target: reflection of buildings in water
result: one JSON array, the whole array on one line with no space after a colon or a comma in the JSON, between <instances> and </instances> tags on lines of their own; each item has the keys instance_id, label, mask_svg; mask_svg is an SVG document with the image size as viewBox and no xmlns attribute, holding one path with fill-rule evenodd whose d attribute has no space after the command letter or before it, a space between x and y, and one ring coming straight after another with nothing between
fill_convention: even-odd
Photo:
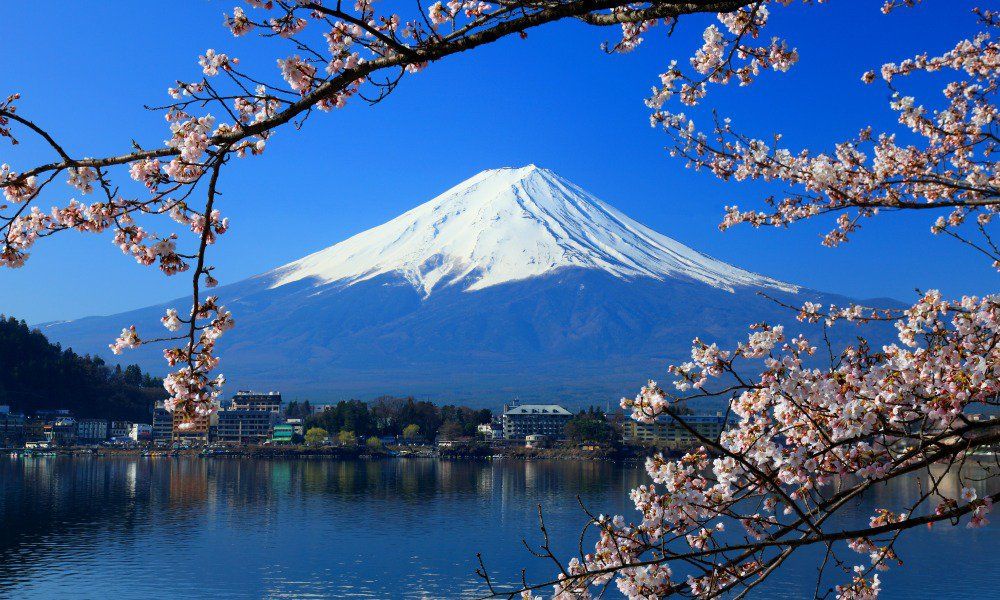
<instances>
[{"instance_id":1,"label":"reflection of buildings in water","mask_svg":"<svg viewBox=\"0 0 1000 600\"><path fill-rule=\"evenodd\" d=\"M959 499L963 488L967 486L976 490L979 497L997 492L998 484L991 476L995 476L995 470L989 471L979 464L967 464L960 470L956 468L948 469L946 464L936 463L930 466L930 474L938 483L938 489L942 495L952 498Z\"/></svg>"},{"instance_id":2,"label":"reflection of buildings in water","mask_svg":"<svg viewBox=\"0 0 1000 600\"><path fill-rule=\"evenodd\" d=\"M452 479L455 462L450 460L436 460L437 473L436 480L438 484L438 489L443 492L450 492L454 488Z\"/></svg>"},{"instance_id":3,"label":"reflection of buildings in water","mask_svg":"<svg viewBox=\"0 0 1000 600\"><path fill-rule=\"evenodd\" d=\"M838 513L850 518L857 518L859 526L865 524L876 509L884 508L897 512L906 511L916 506L923 496L936 486L938 495L934 494L924 500L922 507L916 509L916 515L928 514L938 503L942 497L959 500L962 487L968 486L976 489L979 496L997 492L998 484L994 481L984 479L991 474L980 465L967 464L960 470L958 466L949 467L948 465L935 463L927 467L882 483L877 483L864 492L860 501L843 507ZM830 497L843 485L854 485L860 482L858 478L851 476L822 490L826 497Z\"/></svg>"},{"instance_id":4,"label":"reflection of buildings in water","mask_svg":"<svg viewBox=\"0 0 1000 600\"><path fill-rule=\"evenodd\" d=\"M292 476L287 462L280 462L268 460L241 459L237 460L222 459L210 461L209 482L209 503L223 501L234 510L229 514L252 513L255 520L253 526L242 522L240 526L268 527L279 511L269 509L279 497L286 496L290 493Z\"/></svg>"},{"instance_id":5,"label":"reflection of buildings in water","mask_svg":"<svg viewBox=\"0 0 1000 600\"><path fill-rule=\"evenodd\" d=\"M475 490L476 480L471 465L464 468L453 466L449 467L438 461L424 459L374 460L323 460L292 462L296 469L301 464L301 475L306 489L311 492L353 496L363 493L366 497L420 499L428 499L448 490ZM450 473L449 477L442 477L442 471ZM293 485L297 470L293 470Z\"/></svg>"},{"instance_id":6,"label":"reflection of buildings in water","mask_svg":"<svg viewBox=\"0 0 1000 600\"><path fill-rule=\"evenodd\" d=\"M961 486L958 486L958 473L948 470L945 465L932 464L928 468L917 471L905 476L897 477L882 484L875 484L865 495L866 499L878 506L893 507L899 508L914 504L935 485L937 484L939 493L948 497L957 498Z\"/></svg>"},{"instance_id":7,"label":"reflection of buildings in water","mask_svg":"<svg viewBox=\"0 0 1000 600\"><path fill-rule=\"evenodd\" d=\"M385 463L382 461L367 461L362 464L365 471L365 481L368 489L377 490L382 493L385 487L383 476L385 469Z\"/></svg>"},{"instance_id":8,"label":"reflection of buildings in water","mask_svg":"<svg viewBox=\"0 0 1000 600\"><path fill-rule=\"evenodd\" d=\"M482 495L481 484L482 486L481 473L483 467L481 463L472 461L443 459L431 463L437 471L435 479L437 483L437 491L443 493L473 494ZM490 485L487 481L486 485L488 489Z\"/></svg>"},{"instance_id":9,"label":"reflection of buildings in water","mask_svg":"<svg viewBox=\"0 0 1000 600\"><path fill-rule=\"evenodd\" d=\"M527 468L534 463L530 461L510 460L499 460L493 462L495 472L493 477L500 482L498 486L501 502L501 509L504 515L509 507L518 505L515 499L526 494Z\"/></svg>"},{"instance_id":10,"label":"reflection of buildings in water","mask_svg":"<svg viewBox=\"0 0 1000 600\"><path fill-rule=\"evenodd\" d=\"M611 474L608 463L593 461L585 461L579 463L579 477L576 488L570 491L577 493L587 492L599 489L604 486L607 479Z\"/></svg>"},{"instance_id":11,"label":"reflection of buildings in water","mask_svg":"<svg viewBox=\"0 0 1000 600\"><path fill-rule=\"evenodd\" d=\"M37 488L52 488L55 481L52 475L52 470L53 466L58 459L54 457L26 457L21 460L25 480L30 482L31 485Z\"/></svg>"},{"instance_id":12,"label":"reflection of buildings in water","mask_svg":"<svg viewBox=\"0 0 1000 600\"><path fill-rule=\"evenodd\" d=\"M523 489L525 494L531 494L537 491L541 483L543 467L541 465L540 461L534 461L530 460L523 463Z\"/></svg>"},{"instance_id":13,"label":"reflection of buildings in water","mask_svg":"<svg viewBox=\"0 0 1000 600\"><path fill-rule=\"evenodd\" d=\"M548 468L552 462L541 460L505 460L500 462L503 494L509 499L537 494L544 491L548 486Z\"/></svg>"},{"instance_id":14,"label":"reflection of buildings in water","mask_svg":"<svg viewBox=\"0 0 1000 600\"><path fill-rule=\"evenodd\" d=\"M26 457L19 460L22 466L23 477L24 481L23 486L28 487L46 497L54 497L65 492L66 479L57 475L60 463L71 459L55 457Z\"/></svg>"},{"instance_id":15,"label":"reflection of buildings in water","mask_svg":"<svg viewBox=\"0 0 1000 600\"><path fill-rule=\"evenodd\" d=\"M477 462L473 463L477 469L476 474L476 485L477 495L484 497L492 497L494 488L493 483L493 479L494 473L492 465L487 466Z\"/></svg>"},{"instance_id":16,"label":"reflection of buildings in water","mask_svg":"<svg viewBox=\"0 0 1000 600\"><path fill-rule=\"evenodd\" d=\"M420 462L411 460L404 460L397 471L399 492L407 497L411 497L419 493L421 478L420 476L425 469Z\"/></svg>"},{"instance_id":17,"label":"reflection of buildings in water","mask_svg":"<svg viewBox=\"0 0 1000 600\"><path fill-rule=\"evenodd\" d=\"M4 529L0 537L0 597L7 597L9 583L22 581L34 583L53 573L61 575L69 572L67 566L74 566L74 558L92 556L93 548L109 539L120 541L122 547L131 547L137 523L144 524L150 519L148 497L130 497L129 492L134 488L139 493L143 489L136 483L146 480L146 468L116 458L98 459L87 457L53 457L37 458L23 457L0 466L0 503ZM45 596L57 597L54 591ZM35 592L46 587L35 587Z\"/></svg>"},{"instance_id":18,"label":"reflection of buildings in water","mask_svg":"<svg viewBox=\"0 0 1000 600\"><path fill-rule=\"evenodd\" d=\"M624 469L622 473L624 480L626 483L625 488L630 490L642 485L648 485L652 482L644 462L640 469Z\"/></svg>"},{"instance_id":19,"label":"reflection of buildings in water","mask_svg":"<svg viewBox=\"0 0 1000 600\"><path fill-rule=\"evenodd\" d=\"M525 466L525 493L541 495L558 495L588 493L605 488L612 473L611 465L605 462L582 460L544 460L540 461L526 461Z\"/></svg>"},{"instance_id":20,"label":"reflection of buildings in water","mask_svg":"<svg viewBox=\"0 0 1000 600\"><path fill-rule=\"evenodd\" d=\"M291 490L291 481L292 477L291 470L291 465L288 461L276 462L268 461L267 465L270 469L271 492L276 495L287 495Z\"/></svg>"},{"instance_id":21,"label":"reflection of buildings in water","mask_svg":"<svg viewBox=\"0 0 1000 600\"><path fill-rule=\"evenodd\" d=\"M493 502L499 506L501 520L506 513L507 507L507 496L504 476L503 460L492 460L488 469L485 469L489 474L491 482L491 495Z\"/></svg>"},{"instance_id":22,"label":"reflection of buildings in water","mask_svg":"<svg viewBox=\"0 0 1000 600\"><path fill-rule=\"evenodd\" d=\"M127 491L127 495L131 498L135 499L137 491L138 467L137 463L133 460L128 463L125 470L125 478Z\"/></svg>"},{"instance_id":23,"label":"reflection of buildings in water","mask_svg":"<svg viewBox=\"0 0 1000 600\"><path fill-rule=\"evenodd\" d=\"M357 465L348 461L339 461L336 466L335 473L335 478L338 489L342 491L355 491L357 483Z\"/></svg>"},{"instance_id":24,"label":"reflection of buildings in water","mask_svg":"<svg viewBox=\"0 0 1000 600\"><path fill-rule=\"evenodd\" d=\"M928 479L932 479L936 482L939 493L947 497L959 499L962 487L957 469L948 470L947 465L937 464L932 464L929 468ZM930 481L927 481L927 488L934 484ZM911 484L914 489L916 486Z\"/></svg>"},{"instance_id":25,"label":"reflection of buildings in water","mask_svg":"<svg viewBox=\"0 0 1000 600\"><path fill-rule=\"evenodd\" d=\"M598 512L609 511L616 507L630 515L634 509L628 495L631 490L641 485L649 484L650 480L644 468L633 464L618 464L602 461L550 460L526 461L507 460L494 462L492 470L496 488L494 495L502 511L506 511L507 507L521 505L520 499L526 496L534 497L544 505L550 500L564 506L568 497L572 505L576 506L576 496L580 496L590 508ZM615 490L613 507L605 504L590 506L587 499L606 496L609 490Z\"/></svg>"},{"instance_id":26,"label":"reflection of buildings in water","mask_svg":"<svg viewBox=\"0 0 1000 600\"><path fill-rule=\"evenodd\" d=\"M337 495L354 495L363 493L368 495L379 496L388 494L389 484L395 485L405 493L415 492L420 483L414 474L398 468L390 462L380 461L312 460L304 462L291 461L281 464L288 467L289 489L297 485L296 477L301 475L303 487L311 493L323 493Z\"/></svg>"},{"instance_id":27,"label":"reflection of buildings in water","mask_svg":"<svg viewBox=\"0 0 1000 600\"><path fill-rule=\"evenodd\" d=\"M317 491L322 491L326 486L328 480L329 474L330 463L326 461L310 460L305 462L302 468L302 482L305 489L310 492Z\"/></svg>"},{"instance_id":28,"label":"reflection of buildings in water","mask_svg":"<svg viewBox=\"0 0 1000 600\"><path fill-rule=\"evenodd\" d=\"M205 460L173 460L170 465L169 472L169 497L171 505L184 506L203 504L207 501L209 491L207 465Z\"/></svg>"}]
</instances>

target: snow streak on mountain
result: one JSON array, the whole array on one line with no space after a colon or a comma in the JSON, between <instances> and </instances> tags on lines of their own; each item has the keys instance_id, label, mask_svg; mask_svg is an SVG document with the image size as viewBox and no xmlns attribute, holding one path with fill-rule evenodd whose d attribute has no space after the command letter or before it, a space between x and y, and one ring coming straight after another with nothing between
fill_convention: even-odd
<instances>
[{"instance_id":1,"label":"snow streak on mountain","mask_svg":"<svg viewBox=\"0 0 1000 600\"><path fill-rule=\"evenodd\" d=\"M542 275L564 267L599 269L624 280L637 277L694 279L731 292L736 286L769 288L792 292L798 288L723 263L693 250L646 227L549 170L530 165L522 168L505 168L483 171L427 202L378 227L275 270L273 288L309 277L321 283L355 283L388 273L400 273L427 297L438 287L461 283L467 292Z\"/></svg>"}]
</instances>

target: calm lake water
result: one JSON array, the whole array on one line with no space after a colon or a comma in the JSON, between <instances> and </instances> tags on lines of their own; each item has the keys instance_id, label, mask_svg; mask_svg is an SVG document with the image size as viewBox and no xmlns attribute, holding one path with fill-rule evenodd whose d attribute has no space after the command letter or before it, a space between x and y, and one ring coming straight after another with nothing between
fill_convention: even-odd
<instances>
[{"instance_id":1,"label":"calm lake water","mask_svg":"<svg viewBox=\"0 0 1000 600\"><path fill-rule=\"evenodd\" d=\"M585 518L575 497L597 512L628 513L627 490L647 480L641 467L574 461L441 461L430 459L396 459L377 461L200 459L196 458L1 458L0 468L0 598L473 598L485 593L474 573L476 552L482 552L496 579L512 581L526 566L529 580L552 576L550 565L527 554L520 539L538 540L536 507L541 504L561 558L572 556ZM914 531L898 548L906 566L883 574L884 598L1000 598L1000 537L996 523L982 530L968 530L963 526ZM753 597L812 598L815 587L815 562L803 553ZM915 485L880 487L836 523L849 526L865 521L873 508L915 495Z\"/></svg>"}]
</instances>

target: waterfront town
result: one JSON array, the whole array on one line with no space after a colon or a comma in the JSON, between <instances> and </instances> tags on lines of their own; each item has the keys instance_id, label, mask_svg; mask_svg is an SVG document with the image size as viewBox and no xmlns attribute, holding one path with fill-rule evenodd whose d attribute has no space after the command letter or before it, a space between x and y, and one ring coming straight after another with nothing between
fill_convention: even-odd
<instances>
[{"instance_id":1,"label":"waterfront town","mask_svg":"<svg viewBox=\"0 0 1000 600\"><path fill-rule=\"evenodd\" d=\"M684 420L689 429L666 417L649 424L593 408L575 413L560 404L508 404L498 413L448 405L441 407L412 399L380 398L370 405L356 400L318 406L296 401L285 403L280 392L238 391L211 414L183 426L178 414L167 410L160 401L153 408L150 423L76 416L68 409L35 410L32 414L19 414L0 404L0 444L6 449L31 453L71 449L102 448L129 450L295 446L365 446L371 450L399 445L447 449L461 446L493 449L518 448L569 448L593 450L624 447L681 450L700 445L699 436L715 440L722 432L726 421L722 414L686 414Z\"/></svg>"}]
</instances>

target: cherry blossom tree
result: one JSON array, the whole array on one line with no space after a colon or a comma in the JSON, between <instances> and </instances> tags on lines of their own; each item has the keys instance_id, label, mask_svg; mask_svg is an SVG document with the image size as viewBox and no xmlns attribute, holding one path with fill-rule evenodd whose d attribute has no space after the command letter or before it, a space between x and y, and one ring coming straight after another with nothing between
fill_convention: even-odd
<instances>
[{"instance_id":1,"label":"cherry blossom tree","mask_svg":"<svg viewBox=\"0 0 1000 600\"><path fill-rule=\"evenodd\" d=\"M1000 439L1000 295L948 299L931 289L907 309L813 304L790 308L798 319L828 328L877 321L894 323L898 340L877 349L863 339L838 354L826 343L786 334L783 325L753 324L746 340L729 350L696 338L689 362L669 367L670 386L650 382L621 406L642 422L671 418L703 444L676 461L657 454L645 463L651 482L632 491L636 517L591 515L588 527L598 531L597 547L564 563L553 553L542 521L543 542L535 554L553 560L559 578L509 591L493 584L485 567L479 571L493 594L535 598L534 591L553 586L556 599L587 598L613 583L628 598L745 596L801 548L815 545L824 551L815 595L827 569L843 571L836 593L839 598L877 598L881 585L877 572L902 563L895 549L899 536L914 527L940 525L982 527L1000 494L995 449ZM879 132L868 126L854 139L833 144L828 154L782 147L780 134L764 141L741 132L727 119L716 118L706 130L672 106L701 104L713 85L749 84L766 69L785 71L797 57L783 42L757 43L768 20L767 3L757 2L718 17L719 25L708 26L687 70L672 62L648 101L654 123L673 139L672 154L696 170L707 170L723 181L756 181L785 189L751 210L727 206L721 226L785 227L806 219L835 214L834 226L821 241L830 247L848 242L866 219L902 211L927 211L929 233L952 236L984 261L987 278L1000 268L1000 252L990 232L1000 207L996 97L1000 72L1000 44L993 38L1000 24L996 12L976 11L983 32L938 55L923 54L861 74L861 86L881 80L891 93L890 108L897 113L898 130ZM847 530L830 522L845 506L882 483L899 478L916 482L916 499L878 508L865 526ZM697 398L726 399L732 423L716 440L701 435L675 408ZM908 80L932 73L947 74L942 99L929 106L904 91ZM882 9L886 13L914 2L888 2ZM942 484L946 475L960 482L957 491Z\"/></svg>"}]
</instances>

